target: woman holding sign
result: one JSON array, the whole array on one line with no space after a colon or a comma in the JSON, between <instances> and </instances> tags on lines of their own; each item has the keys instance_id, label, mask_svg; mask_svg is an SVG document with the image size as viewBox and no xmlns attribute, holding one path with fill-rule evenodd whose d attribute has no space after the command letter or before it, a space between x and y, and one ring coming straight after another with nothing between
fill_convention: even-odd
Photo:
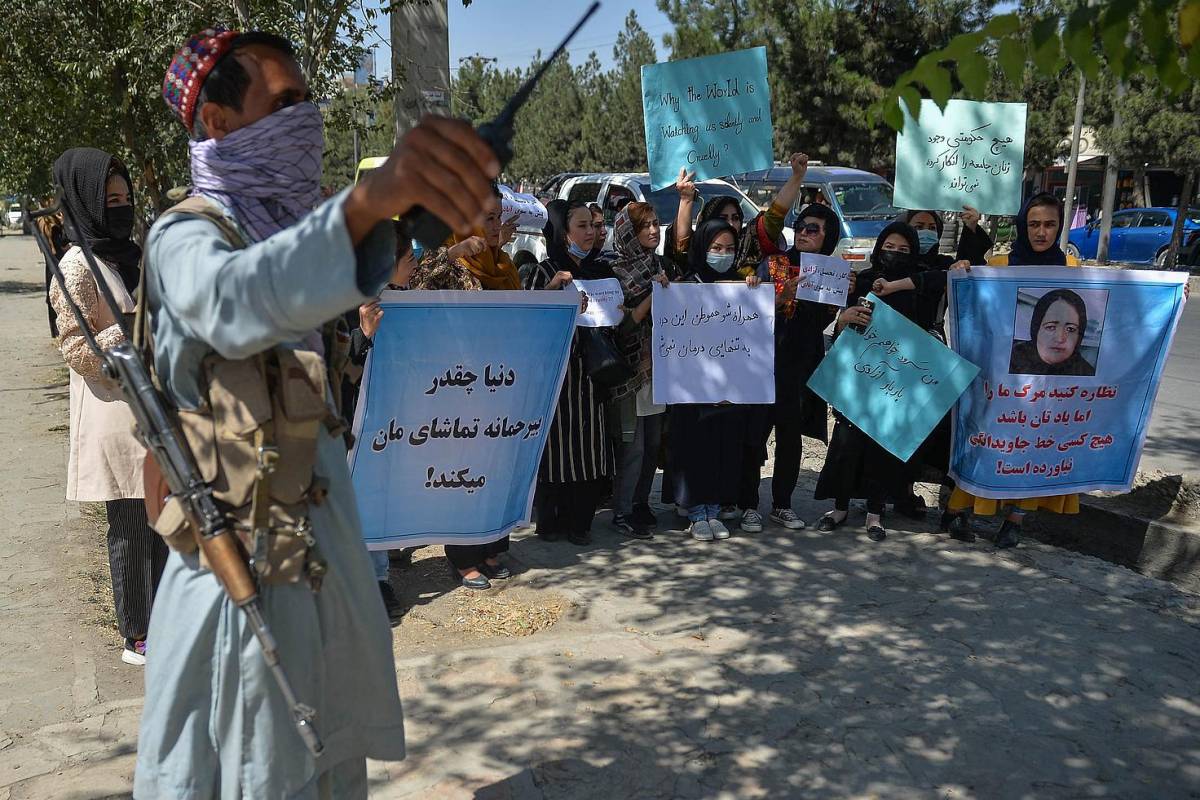
<instances>
[{"instance_id":1,"label":"woman holding sign","mask_svg":"<svg viewBox=\"0 0 1200 800\"><path fill-rule=\"evenodd\" d=\"M649 495L657 464L666 407L652 401L652 323L650 318L652 285L656 282L664 286L668 283L664 261L656 252L661 236L661 227L652 204L632 201L618 213L613 225L615 258L611 266L622 286L626 312L618 331L619 344L634 374L630 380L613 390L615 417L619 421L620 433L613 497L613 526L624 535L650 539L657 520L649 504Z\"/></svg>"},{"instance_id":2,"label":"woman holding sign","mask_svg":"<svg viewBox=\"0 0 1200 800\"><path fill-rule=\"evenodd\" d=\"M997 548L1011 548L1019 543L1024 517L1027 512L1041 510L1064 514L1077 514L1079 510L1079 494L1057 495L1014 500L999 500L977 497L956 487L951 494L944 517L951 530L968 530L970 512L991 517L1007 506L1007 513L994 543ZM1043 192L1035 195L1027 201L1016 219L1016 239L1006 263L1011 266L1068 266L1068 259L1058 243L1064 220L1063 204L1053 195ZM1036 330L1031 335L1035 352L1030 361L1041 361L1036 354ZM1043 316L1047 313L1056 298L1052 297L1043 311ZM1077 311L1086 325L1086 307L1082 312ZM1014 361L1025 354L1014 353ZM1060 305L1071 306L1069 299Z\"/></svg>"},{"instance_id":3,"label":"woman holding sign","mask_svg":"<svg viewBox=\"0 0 1200 800\"><path fill-rule=\"evenodd\" d=\"M866 531L872 541L883 541L887 535L882 520L885 505L889 498L902 496L909 481L909 467L835 411L836 424L826 459L817 482L815 499L834 499L836 508L822 517L818 526L820 531L833 531L842 525L848 516L850 498L865 497L867 505ZM839 315L835 328L838 335L850 324L862 330L871 322L871 309L857 304L860 294L864 296L877 277L894 282L909 277L918 269L919 239L916 231L905 222L890 223L880 234L871 255L871 267L858 276L858 285L864 289L850 293L851 306ZM909 290L891 293L883 301L923 329L930 330L936 317L937 305L918 291Z\"/></svg>"},{"instance_id":4,"label":"woman holding sign","mask_svg":"<svg viewBox=\"0 0 1200 800\"><path fill-rule=\"evenodd\" d=\"M676 503L687 509L690 525L688 531L698 542L729 538L729 531L719 518L722 500L736 491L747 446L751 441L756 407L721 403L717 404L680 404L669 407L670 433L668 444L668 458ZM713 283L737 280L733 267L737 251L737 231L725 221L711 220L700 225L689 242L687 280L702 283ZM748 286L757 287L761 280L755 275L744 279ZM697 375L696 380L705 380L705 376Z\"/></svg>"},{"instance_id":5,"label":"woman holding sign","mask_svg":"<svg viewBox=\"0 0 1200 800\"><path fill-rule=\"evenodd\" d=\"M612 456L604 404L608 393L590 379L585 366L583 347L577 335L572 348L554 419L550 428L539 472L537 494L537 534L544 539L553 541L565 537L573 544L584 546L591 543L590 530L595 511L612 471ZM548 222L544 231L549 256L526 277L525 288L532 290L561 290L577 278L584 280L614 277L610 260L593 249L595 233L591 211L586 203L555 200L547 205Z\"/></svg>"}]
</instances>

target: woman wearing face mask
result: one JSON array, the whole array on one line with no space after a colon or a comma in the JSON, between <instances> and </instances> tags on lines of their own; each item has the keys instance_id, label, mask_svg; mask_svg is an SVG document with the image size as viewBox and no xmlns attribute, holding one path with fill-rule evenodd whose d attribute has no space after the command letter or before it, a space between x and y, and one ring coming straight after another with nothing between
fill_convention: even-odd
<instances>
[{"instance_id":1,"label":"woman wearing face mask","mask_svg":"<svg viewBox=\"0 0 1200 800\"><path fill-rule=\"evenodd\" d=\"M736 490L753 420L753 411L743 406L724 403L720 404L674 404L668 410L670 430L668 456L675 501L688 512L690 536L699 541L729 538L729 531L719 519L721 501ZM720 220L711 220L700 225L690 240L687 281L706 283L739 281L733 268L737 249L737 235L733 227ZM757 287L761 281L756 275L744 279L748 287Z\"/></svg>"},{"instance_id":2,"label":"woman wearing face mask","mask_svg":"<svg viewBox=\"0 0 1200 800\"><path fill-rule=\"evenodd\" d=\"M992 516L1007 508L1005 519L994 542L997 548L1011 548L1019 543L1025 513L1041 510L1065 514L1077 514L1079 510L1078 494L1056 495L1015 500L999 500L977 497L956 487L951 495L942 523L952 531L969 531L970 513ZM1006 262L1009 266L1067 266L1068 260L1058 243L1064 219L1062 203L1051 194L1043 192L1034 195L1025 203L1016 220L1016 239ZM1086 307L1080 320L1086 320Z\"/></svg>"},{"instance_id":3,"label":"woman wearing face mask","mask_svg":"<svg viewBox=\"0 0 1200 800\"><path fill-rule=\"evenodd\" d=\"M758 510L761 469L767 454L766 444L772 428L776 431L770 520L788 530L800 530L806 525L792 508L792 496L800 474L803 435L827 441L827 405L805 385L825 354L823 332L839 309L795 298L799 280L795 273L804 253L832 255L840 238L841 222L829 206L810 204L797 215L793 248L783 251L781 237L785 217L799 196L809 157L799 152L791 157L793 173L766 211L754 221L747 235L757 235L764 244L764 259L759 268L759 278L772 281L776 292L775 359L776 402L768 409L769 417L761 427L759 446L744 459L738 495L742 531L761 532L764 522ZM850 292L856 287L856 275L851 273Z\"/></svg>"},{"instance_id":4,"label":"woman wearing face mask","mask_svg":"<svg viewBox=\"0 0 1200 800\"><path fill-rule=\"evenodd\" d=\"M656 282L665 287L668 283L664 261L656 252L661 236L661 228L652 204L633 201L618 213L614 222L614 260L611 266L624 291L626 312L618 331L619 344L634 374L630 380L613 390L613 401L620 439L618 443L613 503L613 526L624 535L636 538L650 538L658 521L649 504L649 495L657 464L666 407L654 403L652 397L652 322L650 317L652 286Z\"/></svg>"},{"instance_id":5,"label":"woman wearing face mask","mask_svg":"<svg viewBox=\"0 0 1200 800\"><path fill-rule=\"evenodd\" d=\"M939 213L929 210L907 210L898 217L899 221L906 222L917 231L920 250L917 260L923 269L948 269L954 262L965 261L970 264L984 264L987 252L993 247L992 239L980 225L981 213L971 206L964 206L960 218L963 226L960 234L956 255L952 257L940 253L939 247L944 228L944 221Z\"/></svg>"},{"instance_id":6,"label":"woman wearing face mask","mask_svg":"<svg viewBox=\"0 0 1200 800\"><path fill-rule=\"evenodd\" d=\"M89 349L58 282L51 285L50 298L56 313L61 353L70 369L70 444L66 499L83 502L105 501L108 525L107 541L117 624L124 641L123 662L141 666L146 660L146 639L152 602L167 558L167 546L147 524L142 474L145 451L133 434L133 417L117 386L104 376L100 359ZM79 244L89 244L105 281L127 320L131 322L140 275L141 248L131 240L134 206L128 173L123 165L107 153L91 148L76 148L65 152L54 164L54 178L78 224L71 247L60 262L68 294L78 304L101 349L124 342L124 334L102 297Z\"/></svg>"},{"instance_id":7,"label":"woman wearing face mask","mask_svg":"<svg viewBox=\"0 0 1200 800\"><path fill-rule=\"evenodd\" d=\"M1040 297L1032 312L1028 340L1016 341L1012 349L1009 372L1015 374L1095 376L1095 367L1080 352L1088 320L1086 304L1078 294L1068 289L1057 289Z\"/></svg>"},{"instance_id":8,"label":"woman wearing face mask","mask_svg":"<svg viewBox=\"0 0 1200 800\"><path fill-rule=\"evenodd\" d=\"M606 391L592 382L585 368L583 349L576 335L569 358L568 367L539 471L537 494L537 534L544 539L553 541L565 537L573 544L584 546L591 543L590 528L595 511L612 471L612 457L605 409ZM534 290L554 290L563 288L577 278L588 280L614 277L610 259L593 251L595 232L591 212L586 203L555 200L547 204L548 220L544 233L549 256L529 274L524 288Z\"/></svg>"},{"instance_id":9,"label":"woman wearing face mask","mask_svg":"<svg viewBox=\"0 0 1200 800\"><path fill-rule=\"evenodd\" d=\"M908 466L890 453L842 416L835 413L836 424L825 463L819 477L815 494L816 499L834 499L835 508L820 519L819 531L834 531L847 520L850 499L865 498L867 503L867 532L870 539L877 542L887 538L882 517L887 500L901 495L909 481ZM915 230L905 223L893 222L880 233L871 256L871 267L858 277L858 285L863 287L862 295L878 276L894 281L909 277L917 268L916 253L919 249L919 241ZM882 300L924 330L931 328L937 308L919 293L911 290L893 293ZM859 291L850 297L851 305L839 315L836 327L839 336L849 324L870 325L871 311L857 305Z\"/></svg>"}]
</instances>

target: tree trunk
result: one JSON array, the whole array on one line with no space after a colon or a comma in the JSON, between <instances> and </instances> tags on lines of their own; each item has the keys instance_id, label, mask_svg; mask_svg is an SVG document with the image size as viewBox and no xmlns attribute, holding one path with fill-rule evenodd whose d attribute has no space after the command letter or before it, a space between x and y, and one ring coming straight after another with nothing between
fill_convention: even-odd
<instances>
[{"instance_id":1,"label":"tree trunk","mask_svg":"<svg viewBox=\"0 0 1200 800\"><path fill-rule=\"evenodd\" d=\"M1195 186L1195 170L1189 170L1185 174L1177 208L1177 211L1169 247L1162 269L1171 270L1175 269L1176 261L1181 244L1184 224L1186 217L1191 205L1191 201Z\"/></svg>"},{"instance_id":2,"label":"tree trunk","mask_svg":"<svg viewBox=\"0 0 1200 800\"><path fill-rule=\"evenodd\" d=\"M1133 201L1134 207L1148 207L1149 201L1145 187L1146 183L1145 178L1145 168L1140 165L1134 168L1133 179Z\"/></svg>"},{"instance_id":3,"label":"tree trunk","mask_svg":"<svg viewBox=\"0 0 1200 800\"><path fill-rule=\"evenodd\" d=\"M1103 187L1100 229L1096 260L1099 265L1109 264L1109 253L1117 184L1119 179L1119 165L1114 155L1110 153L1106 159L1105 177ZM1114 113L1113 120L1113 129L1120 129L1122 122L1121 101L1125 93L1125 81L1118 81L1115 100L1113 104Z\"/></svg>"}]
</instances>

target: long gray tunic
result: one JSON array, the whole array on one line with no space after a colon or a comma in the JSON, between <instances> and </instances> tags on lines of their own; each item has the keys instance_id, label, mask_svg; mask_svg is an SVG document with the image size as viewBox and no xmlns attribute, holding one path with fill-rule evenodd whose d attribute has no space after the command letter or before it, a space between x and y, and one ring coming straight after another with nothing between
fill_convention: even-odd
<instances>
[{"instance_id":1,"label":"long gray tunic","mask_svg":"<svg viewBox=\"0 0 1200 800\"><path fill-rule=\"evenodd\" d=\"M327 502L309 509L315 537L330 569L320 592L314 595L305 582L262 589L264 608L298 699L317 709L316 725L325 743L325 754L315 760L303 745L242 612L230 602L212 574L199 568L197 557L171 553L155 601L148 637L145 706L141 723L134 792L136 798L316 798L319 774L331 770L342 796L365 796L364 757L394 760L405 756L402 715L397 689L390 630L361 533L343 443L321 430L317 472L331 481ZM211 221L167 215L152 228L147 243L149 286L157 370L171 399L185 409L198 406L201 359L213 351L232 359L247 357L281 343L298 343L319 325L377 294L394 266L395 243L390 222L378 225L355 251L345 228L342 192L292 227L243 250L232 250Z\"/></svg>"}]
</instances>

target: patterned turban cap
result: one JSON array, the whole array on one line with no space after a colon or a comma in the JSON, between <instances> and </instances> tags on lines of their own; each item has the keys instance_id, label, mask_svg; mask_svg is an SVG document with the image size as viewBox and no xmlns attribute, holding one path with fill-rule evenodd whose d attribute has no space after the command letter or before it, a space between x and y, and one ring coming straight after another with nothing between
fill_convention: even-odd
<instances>
[{"instance_id":1,"label":"patterned turban cap","mask_svg":"<svg viewBox=\"0 0 1200 800\"><path fill-rule=\"evenodd\" d=\"M197 98L206 78L216 64L229 50L233 40L240 33L219 26L204 29L190 38L175 55L164 77L162 93L165 101L172 111L191 133L193 127Z\"/></svg>"}]
</instances>

